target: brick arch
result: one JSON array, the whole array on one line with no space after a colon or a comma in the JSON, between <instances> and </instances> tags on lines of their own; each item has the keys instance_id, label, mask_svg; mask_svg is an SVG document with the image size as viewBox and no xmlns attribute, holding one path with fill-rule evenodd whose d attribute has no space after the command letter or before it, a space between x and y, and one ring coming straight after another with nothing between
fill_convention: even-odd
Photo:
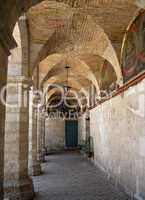
<instances>
[{"instance_id":1,"label":"brick arch","mask_svg":"<svg viewBox=\"0 0 145 200\"><path fill-rule=\"evenodd\" d=\"M2 40L5 44L3 45L6 47L6 51L14 47L14 45L15 45L12 37L12 33L15 25L19 18L23 13L28 11L28 9L40 3L45 0L28 0L24 1L22 0L18 1L16 0L12 1L6 0L4 5L4 3L2 2L0 2L0 20L1 18L0 29L1 31L0 36ZM57 0L54 2L63 3L64 3L68 5L73 8L81 7L83 6L83 0L81 5L79 5L77 0L75 1L61 0ZM131 5L135 5L140 8L144 8L145 6L142 0L128 0L129 4ZM85 6L86 8L86 4L85 2ZM8 35L9 37L5 36Z\"/></svg>"},{"instance_id":2,"label":"brick arch","mask_svg":"<svg viewBox=\"0 0 145 200\"><path fill-rule=\"evenodd\" d=\"M97 80L95 76L90 70L89 66L83 61L79 59L73 58L75 59L68 59L68 58L66 59L66 56L60 54L58 55L61 55L61 63L60 60L56 62L53 65L51 61L51 65L50 67L47 71L43 76L42 80L41 80L40 84L43 85L46 80L50 78L49 74L51 70L57 66L58 65L60 65L64 60L64 62L67 61L68 65L71 64L69 65L75 66L73 65L78 66L76 65L80 66L76 69L73 69L74 72L79 75L92 82L93 85L94 83L94 87L95 85L98 92L99 94L99 86ZM84 71L85 70L87 71L84 73L82 73L81 67L84 67ZM57 74L58 74L62 71L58 71ZM53 57L51 56L47 57L49 58ZM59 54L53 54L55 55L53 56L57 55Z\"/></svg>"},{"instance_id":3,"label":"brick arch","mask_svg":"<svg viewBox=\"0 0 145 200\"><path fill-rule=\"evenodd\" d=\"M52 100L51 99L52 97L56 98L55 97L57 98L57 95L61 97L62 98L63 97L63 93L62 95L61 92L56 88L51 88L53 89L49 90L46 96L46 105L50 103L48 102ZM75 96L81 108L83 103L82 101L82 97L81 99L82 96L84 100L84 96L87 101L87 95L86 97L85 93L79 94L78 92L77 95L74 95L74 93L72 93L72 96ZM72 80L75 82L76 82L76 80ZM62 101L63 99L60 100Z\"/></svg>"}]
</instances>

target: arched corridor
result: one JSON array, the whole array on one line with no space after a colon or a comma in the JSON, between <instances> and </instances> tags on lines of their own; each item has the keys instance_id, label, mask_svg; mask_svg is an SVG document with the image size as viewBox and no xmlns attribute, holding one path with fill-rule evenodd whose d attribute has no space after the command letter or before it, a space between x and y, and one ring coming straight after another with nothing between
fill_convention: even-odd
<instances>
[{"instance_id":1,"label":"arched corridor","mask_svg":"<svg viewBox=\"0 0 145 200\"><path fill-rule=\"evenodd\" d=\"M17 200L48 199L97 200L123 200L127 199L144 200L145 196L145 68L145 0L13 0L0 0L0 200Z\"/></svg>"}]
</instances>

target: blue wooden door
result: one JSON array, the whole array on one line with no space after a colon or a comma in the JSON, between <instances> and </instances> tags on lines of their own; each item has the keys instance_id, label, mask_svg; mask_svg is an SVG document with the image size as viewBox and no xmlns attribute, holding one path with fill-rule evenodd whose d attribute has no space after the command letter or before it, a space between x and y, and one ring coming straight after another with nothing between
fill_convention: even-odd
<instances>
[{"instance_id":1,"label":"blue wooden door","mask_svg":"<svg viewBox=\"0 0 145 200\"><path fill-rule=\"evenodd\" d=\"M78 121L66 120L65 123L65 133L66 143L66 147L73 147L73 148L78 146Z\"/></svg>"}]
</instances>

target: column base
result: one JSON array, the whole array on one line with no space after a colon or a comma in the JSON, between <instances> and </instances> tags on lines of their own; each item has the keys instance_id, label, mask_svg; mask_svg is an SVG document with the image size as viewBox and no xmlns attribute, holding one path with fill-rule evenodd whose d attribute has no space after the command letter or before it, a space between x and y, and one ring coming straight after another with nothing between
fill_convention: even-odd
<instances>
[{"instance_id":1,"label":"column base","mask_svg":"<svg viewBox=\"0 0 145 200\"><path fill-rule=\"evenodd\" d=\"M33 200L35 195L34 194L34 189L32 180L30 178L26 178L28 179L21 180L16 181L4 182L4 199L15 200Z\"/></svg>"},{"instance_id":2,"label":"column base","mask_svg":"<svg viewBox=\"0 0 145 200\"><path fill-rule=\"evenodd\" d=\"M45 156L42 156L41 158L41 162L44 163L46 162Z\"/></svg>"},{"instance_id":3,"label":"column base","mask_svg":"<svg viewBox=\"0 0 145 200\"><path fill-rule=\"evenodd\" d=\"M44 163L46 162L45 155L46 157L46 152L43 148L43 150L41 154L41 162Z\"/></svg>"},{"instance_id":4,"label":"column base","mask_svg":"<svg viewBox=\"0 0 145 200\"><path fill-rule=\"evenodd\" d=\"M42 172L40 163L38 163L29 167L29 175L32 176L38 176L42 174Z\"/></svg>"},{"instance_id":5,"label":"column base","mask_svg":"<svg viewBox=\"0 0 145 200\"><path fill-rule=\"evenodd\" d=\"M45 163L46 162L45 157L45 155L41 153L38 154L38 159L41 163Z\"/></svg>"}]
</instances>

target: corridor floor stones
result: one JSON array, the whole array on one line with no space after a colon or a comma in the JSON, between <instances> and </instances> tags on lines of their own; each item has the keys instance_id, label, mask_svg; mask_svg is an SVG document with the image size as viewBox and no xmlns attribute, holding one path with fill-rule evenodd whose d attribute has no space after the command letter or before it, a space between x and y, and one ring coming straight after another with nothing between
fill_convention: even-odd
<instances>
[{"instance_id":1,"label":"corridor floor stones","mask_svg":"<svg viewBox=\"0 0 145 200\"><path fill-rule=\"evenodd\" d=\"M98 169L80 155L76 153L65 153L67 154L53 155L47 157L47 162L43 164L43 168L44 174L41 176L34 178L35 189L36 195L36 200L130 200L127 196L121 192L113 188L113 186L109 182L104 174Z\"/></svg>"}]
</instances>

